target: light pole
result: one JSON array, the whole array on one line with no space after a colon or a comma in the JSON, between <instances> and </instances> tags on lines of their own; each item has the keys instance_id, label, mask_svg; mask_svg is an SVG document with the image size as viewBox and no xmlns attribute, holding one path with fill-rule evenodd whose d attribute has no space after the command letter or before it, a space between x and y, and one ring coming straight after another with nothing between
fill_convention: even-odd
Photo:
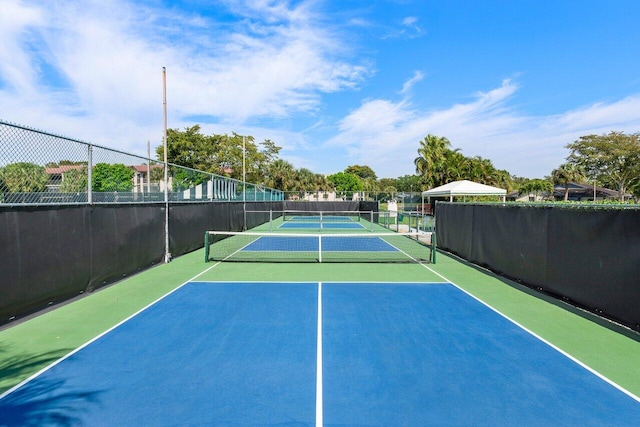
<instances>
[{"instance_id":1,"label":"light pole","mask_svg":"<svg viewBox=\"0 0 640 427\"><path fill-rule=\"evenodd\" d=\"M171 258L170 250L169 227L169 205L168 182L168 172L167 125L167 108L166 85L166 68L162 67L163 93L163 134L164 166L164 188L165 210L165 263L170 262Z\"/></svg>"},{"instance_id":2,"label":"light pole","mask_svg":"<svg viewBox=\"0 0 640 427\"><path fill-rule=\"evenodd\" d=\"M243 144L242 148L243 158L242 157L243 165L243 231L246 231L246 138L247 137L243 136Z\"/></svg>"}]
</instances>

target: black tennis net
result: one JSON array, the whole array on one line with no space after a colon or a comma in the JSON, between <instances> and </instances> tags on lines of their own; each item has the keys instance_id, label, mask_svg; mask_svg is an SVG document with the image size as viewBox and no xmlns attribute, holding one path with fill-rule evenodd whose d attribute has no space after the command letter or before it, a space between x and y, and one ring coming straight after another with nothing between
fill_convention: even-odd
<instances>
[{"instance_id":1,"label":"black tennis net","mask_svg":"<svg viewBox=\"0 0 640 427\"><path fill-rule=\"evenodd\" d=\"M415 232L397 233L362 233L354 234L336 233L310 234L251 232L208 231L205 235L205 261L281 262L370 262L431 263L435 262L435 245L430 243L430 235Z\"/></svg>"}]
</instances>

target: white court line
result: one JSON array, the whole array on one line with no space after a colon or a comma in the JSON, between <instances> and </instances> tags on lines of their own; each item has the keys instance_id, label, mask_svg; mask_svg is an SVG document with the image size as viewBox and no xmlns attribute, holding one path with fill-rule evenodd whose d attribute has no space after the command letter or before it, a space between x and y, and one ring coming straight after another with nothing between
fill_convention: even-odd
<instances>
[{"instance_id":1,"label":"white court line","mask_svg":"<svg viewBox=\"0 0 640 427\"><path fill-rule=\"evenodd\" d=\"M324 284L343 284L347 285L356 284L391 285L399 284L416 285L450 285L451 283L447 281L438 282L432 281L428 282L420 281L401 281L391 282L387 280L383 281L378 281L364 280L360 281L344 280L337 280L333 281L323 281ZM198 283L223 284L226 283L253 284L295 284L306 285L315 284L318 282L295 280L291 281L273 280L269 281L259 280L230 280L214 280L198 281Z\"/></svg>"},{"instance_id":2,"label":"white court line","mask_svg":"<svg viewBox=\"0 0 640 427\"><path fill-rule=\"evenodd\" d=\"M321 427L323 424L323 372L322 365L323 367L322 356L322 282L318 282L317 324L317 358L316 391L316 427Z\"/></svg>"},{"instance_id":3,"label":"white court line","mask_svg":"<svg viewBox=\"0 0 640 427\"><path fill-rule=\"evenodd\" d=\"M163 295L131 315L118 323L62 357L6 391L0 395L0 400L12 393L21 387L70 357L107 334L133 318L157 303L207 272L221 264L221 262L217 262L167 293Z\"/></svg>"},{"instance_id":4,"label":"white court line","mask_svg":"<svg viewBox=\"0 0 640 427\"><path fill-rule=\"evenodd\" d=\"M587 365L576 358L524 326L492 306L482 300L431 268L428 265L422 264L421 265L447 282L491 310L539 340L555 350L594 375L598 377L609 384L638 402L640 402L640 398L628 390Z\"/></svg>"}]
</instances>

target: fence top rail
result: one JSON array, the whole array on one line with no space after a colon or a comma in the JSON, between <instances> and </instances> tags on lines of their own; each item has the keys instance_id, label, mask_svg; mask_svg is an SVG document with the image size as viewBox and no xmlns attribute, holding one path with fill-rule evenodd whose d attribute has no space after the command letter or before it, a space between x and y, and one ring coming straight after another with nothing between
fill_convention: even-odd
<instances>
[{"instance_id":1,"label":"fence top rail","mask_svg":"<svg viewBox=\"0 0 640 427\"><path fill-rule=\"evenodd\" d=\"M437 201L437 205L441 204L452 205L481 206L488 206L510 208L518 208L522 207L533 208L539 208L546 209L551 208L562 209L585 210L640 210L640 204L620 203L594 203L572 202L485 202L459 202Z\"/></svg>"}]
</instances>

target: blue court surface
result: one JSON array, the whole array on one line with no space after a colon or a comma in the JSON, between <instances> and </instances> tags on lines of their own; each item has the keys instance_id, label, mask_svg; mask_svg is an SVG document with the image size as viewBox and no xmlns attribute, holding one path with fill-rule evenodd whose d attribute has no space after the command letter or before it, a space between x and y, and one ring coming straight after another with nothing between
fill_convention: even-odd
<instances>
[{"instance_id":1,"label":"blue court surface","mask_svg":"<svg viewBox=\"0 0 640 427\"><path fill-rule=\"evenodd\" d=\"M278 228L285 229L355 229L364 229L365 227L361 224L357 222L323 222L307 221L296 220L292 221L285 222L278 226Z\"/></svg>"},{"instance_id":2,"label":"blue court surface","mask_svg":"<svg viewBox=\"0 0 640 427\"><path fill-rule=\"evenodd\" d=\"M241 249L248 252L257 251L273 252L271 251L294 252L318 252L319 248L319 240L317 236L298 236L289 238L286 236L262 236ZM379 237L375 236L371 237L360 237L356 238L350 237L332 236L322 238L322 248L323 252L395 252L399 250Z\"/></svg>"},{"instance_id":3,"label":"blue court surface","mask_svg":"<svg viewBox=\"0 0 640 427\"><path fill-rule=\"evenodd\" d=\"M614 386L452 285L419 283L241 283L191 282L173 292L0 399L0 420L10 426L39 415L43 425L339 425L517 425L640 426L640 403L637 398Z\"/></svg>"}]
</instances>

